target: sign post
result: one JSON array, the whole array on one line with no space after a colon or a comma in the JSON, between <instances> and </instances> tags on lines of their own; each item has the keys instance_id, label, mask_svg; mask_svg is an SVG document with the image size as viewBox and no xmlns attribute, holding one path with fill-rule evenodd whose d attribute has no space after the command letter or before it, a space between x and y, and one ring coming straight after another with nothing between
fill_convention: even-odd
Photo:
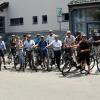
<instances>
[{"instance_id":1,"label":"sign post","mask_svg":"<svg viewBox=\"0 0 100 100\"><path fill-rule=\"evenodd\" d=\"M62 16L62 8L56 8L57 20L59 24L59 29L61 33L61 28Z\"/></svg>"}]
</instances>

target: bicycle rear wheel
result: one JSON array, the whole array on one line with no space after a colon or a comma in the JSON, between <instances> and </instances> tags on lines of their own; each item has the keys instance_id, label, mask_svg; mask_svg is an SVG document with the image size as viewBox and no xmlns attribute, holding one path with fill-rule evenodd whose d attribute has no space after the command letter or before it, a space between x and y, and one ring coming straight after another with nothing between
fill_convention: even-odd
<instances>
[{"instance_id":1,"label":"bicycle rear wheel","mask_svg":"<svg viewBox=\"0 0 100 100\"><path fill-rule=\"evenodd\" d=\"M21 67L19 63L18 55L17 54L14 58L14 67L16 71L18 71L22 68Z\"/></svg>"},{"instance_id":2,"label":"bicycle rear wheel","mask_svg":"<svg viewBox=\"0 0 100 100\"><path fill-rule=\"evenodd\" d=\"M90 70L92 70L94 68L95 64L95 59L93 55L91 55L90 58ZM87 73L88 71L88 65L85 64L83 67L86 69L84 69Z\"/></svg>"}]
</instances>

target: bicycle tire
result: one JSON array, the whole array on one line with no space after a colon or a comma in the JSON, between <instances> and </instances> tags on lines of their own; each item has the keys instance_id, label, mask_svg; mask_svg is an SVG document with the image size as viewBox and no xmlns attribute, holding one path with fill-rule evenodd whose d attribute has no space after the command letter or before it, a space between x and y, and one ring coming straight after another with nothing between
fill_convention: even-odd
<instances>
[{"instance_id":1,"label":"bicycle tire","mask_svg":"<svg viewBox=\"0 0 100 100\"><path fill-rule=\"evenodd\" d=\"M90 58L90 70L92 70L94 68L95 64L95 59L93 55L91 55ZM83 67L86 73L87 72L88 74L88 66L87 65L83 65Z\"/></svg>"},{"instance_id":2,"label":"bicycle tire","mask_svg":"<svg viewBox=\"0 0 100 100\"><path fill-rule=\"evenodd\" d=\"M90 57L90 70L92 70L94 68L95 64L95 59L93 55L91 56Z\"/></svg>"},{"instance_id":3,"label":"bicycle tire","mask_svg":"<svg viewBox=\"0 0 100 100\"><path fill-rule=\"evenodd\" d=\"M62 72L61 70L63 76L65 76L69 73L71 69L71 65L70 62L67 62L67 64L66 62L62 68Z\"/></svg>"},{"instance_id":4,"label":"bicycle tire","mask_svg":"<svg viewBox=\"0 0 100 100\"><path fill-rule=\"evenodd\" d=\"M8 65L9 64L12 62L12 55L10 55L12 54L8 55L7 59L9 59Z\"/></svg>"},{"instance_id":5,"label":"bicycle tire","mask_svg":"<svg viewBox=\"0 0 100 100\"><path fill-rule=\"evenodd\" d=\"M97 64L96 62L97 66L97 68L100 73L100 67L99 63L100 63L99 61L100 59L98 59L96 60Z\"/></svg>"},{"instance_id":6,"label":"bicycle tire","mask_svg":"<svg viewBox=\"0 0 100 100\"><path fill-rule=\"evenodd\" d=\"M14 58L14 67L16 71L19 71L21 68L20 64L19 66L18 56L17 54Z\"/></svg>"}]
</instances>

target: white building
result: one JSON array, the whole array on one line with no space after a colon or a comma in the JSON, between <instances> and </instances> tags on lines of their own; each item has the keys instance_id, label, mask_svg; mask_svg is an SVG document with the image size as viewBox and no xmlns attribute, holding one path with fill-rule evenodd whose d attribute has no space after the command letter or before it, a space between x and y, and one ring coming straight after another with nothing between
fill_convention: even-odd
<instances>
[{"instance_id":1,"label":"white building","mask_svg":"<svg viewBox=\"0 0 100 100\"><path fill-rule=\"evenodd\" d=\"M61 23L61 30L64 31L68 29L69 29L68 11L68 9L67 4L71 1L69 0L0 0L0 23L2 23L2 25L0 25L0 32L11 33L22 32L26 32L43 31L47 31L51 29L52 30L60 30L60 25L57 20L57 10L58 8L62 8L62 12L63 14L62 19L63 19ZM9 5L3 3L5 2L9 2ZM3 6L2 8L2 4L4 4Z\"/></svg>"}]
</instances>

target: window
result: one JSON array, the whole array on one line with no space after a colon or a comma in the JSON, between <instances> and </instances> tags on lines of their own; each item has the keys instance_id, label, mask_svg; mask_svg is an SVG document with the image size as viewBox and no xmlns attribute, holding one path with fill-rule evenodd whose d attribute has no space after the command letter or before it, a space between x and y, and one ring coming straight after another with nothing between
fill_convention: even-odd
<instances>
[{"instance_id":1,"label":"window","mask_svg":"<svg viewBox=\"0 0 100 100\"><path fill-rule=\"evenodd\" d=\"M62 21L64 22L69 21L69 13L63 13L62 16Z\"/></svg>"},{"instance_id":2,"label":"window","mask_svg":"<svg viewBox=\"0 0 100 100\"><path fill-rule=\"evenodd\" d=\"M37 16L33 16L33 24L38 24L38 20Z\"/></svg>"},{"instance_id":3,"label":"window","mask_svg":"<svg viewBox=\"0 0 100 100\"><path fill-rule=\"evenodd\" d=\"M42 24L46 24L47 22L47 15L42 15Z\"/></svg>"},{"instance_id":4,"label":"window","mask_svg":"<svg viewBox=\"0 0 100 100\"><path fill-rule=\"evenodd\" d=\"M23 25L23 18L13 18L11 19L10 20L10 25L12 26L19 25Z\"/></svg>"},{"instance_id":5,"label":"window","mask_svg":"<svg viewBox=\"0 0 100 100\"><path fill-rule=\"evenodd\" d=\"M5 31L5 17L0 16L0 33L4 33Z\"/></svg>"}]
</instances>

